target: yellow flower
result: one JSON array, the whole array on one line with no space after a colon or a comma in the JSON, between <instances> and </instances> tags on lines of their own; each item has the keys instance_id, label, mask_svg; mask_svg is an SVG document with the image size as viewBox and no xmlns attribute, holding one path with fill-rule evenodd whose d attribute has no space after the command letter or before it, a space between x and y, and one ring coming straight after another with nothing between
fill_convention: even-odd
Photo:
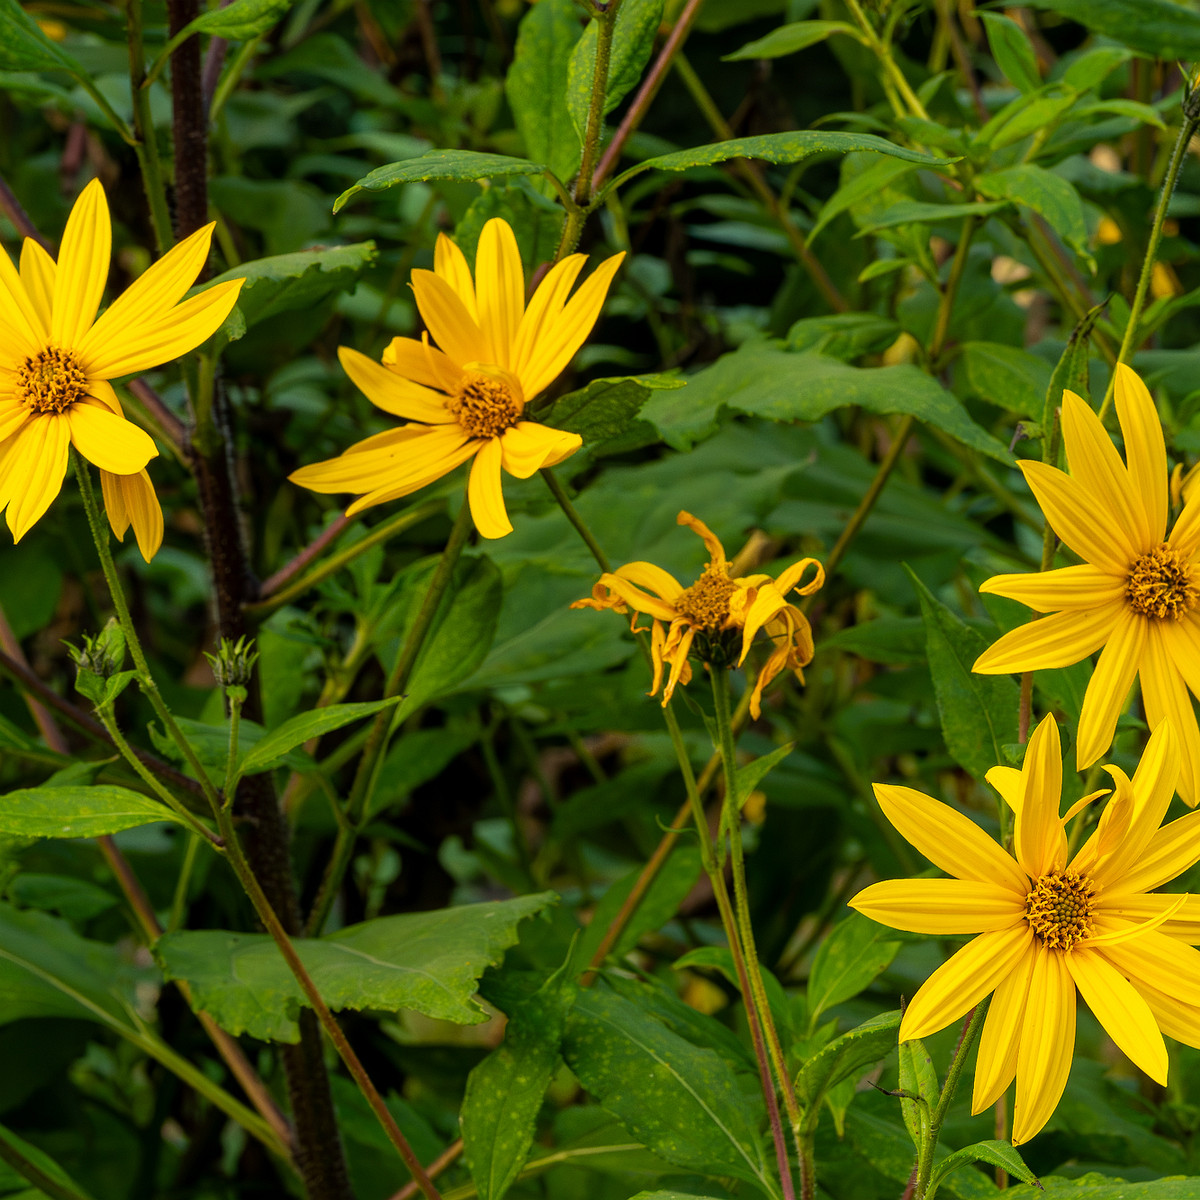
<instances>
[{"instance_id":1,"label":"yellow flower","mask_svg":"<svg viewBox=\"0 0 1200 1200\"><path fill-rule=\"evenodd\" d=\"M1077 766L1081 771L1099 760L1112 743L1116 724L1135 677L1139 675L1147 719L1152 729L1169 717L1181 744L1183 767L1178 790L1190 806L1200 800L1200 735L1188 690L1200 696L1200 577L1195 564L1200 556L1200 496L1187 502L1167 539L1168 469L1164 439L1155 405L1143 383L1130 368L1118 364L1115 393L1126 453L1124 463L1097 416L1080 397L1066 390L1062 405L1063 430L1070 475L1037 461L1022 461L1019 466L1056 535L1085 563L1038 574L999 575L987 581L979 590L1015 599L1038 612L1054 614L1005 634L974 663L975 672L993 674L1069 666L1104 647L1085 694L1077 736Z\"/></svg>"},{"instance_id":2,"label":"yellow flower","mask_svg":"<svg viewBox=\"0 0 1200 1200\"><path fill-rule=\"evenodd\" d=\"M132 521L142 553L149 560L162 540L162 514L144 466L158 453L150 436L125 419L110 379L151 369L194 348L216 331L234 305L242 280L220 284L180 302L206 261L213 225L196 232L152 266L97 318L108 274L111 250L111 225L103 186L93 179L75 201L64 233L57 262L31 238L24 241L18 271L0 250L0 505L17 542L43 514L60 491L71 446L100 469L107 512L119 539Z\"/></svg>"},{"instance_id":3,"label":"yellow flower","mask_svg":"<svg viewBox=\"0 0 1200 1200\"><path fill-rule=\"evenodd\" d=\"M1013 1144L1033 1138L1052 1114L1066 1084L1074 1048L1077 990L1118 1047L1149 1076L1165 1084L1168 1062L1162 1032L1195 1047L1200 1041L1200 924L1200 904L1195 898L1151 893L1200 860L1200 812L1159 827L1175 789L1179 766L1178 740L1166 721L1154 731L1132 781L1117 767L1107 767L1116 789L1091 838L1069 862L1065 823L1104 792L1092 793L1059 818L1063 758L1056 723L1048 716L1033 733L1022 769L995 767L987 777L1015 813L1015 859L959 811L906 787L875 785L876 798L891 824L932 863L955 878L886 881L869 886L849 903L861 913L892 928L938 935L979 934L925 981L905 1011L900 1040L924 1037L956 1021L994 991L980 1040L972 1106L976 1114L994 1104L1016 1077Z\"/></svg>"},{"instance_id":4,"label":"yellow flower","mask_svg":"<svg viewBox=\"0 0 1200 1200\"><path fill-rule=\"evenodd\" d=\"M587 258L573 254L551 268L526 307L523 269L515 237L507 222L495 217L486 224L479 238L474 282L463 252L445 235L438 235L434 271L415 270L411 277L417 305L429 332L420 340L396 337L384 353L382 365L345 346L338 355L349 376L375 406L409 423L355 444L338 458L300 468L289 477L298 484L322 493L365 492L347 510L347 515L406 495L444 476L474 456L467 494L475 526L484 537L499 538L512 531L501 491L501 467L516 478L528 478L539 469L562 461L582 445L579 436L521 419L524 408L562 372L593 328L623 253L605 260L569 300L568 295Z\"/></svg>"},{"instance_id":5,"label":"yellow flower","mask_svg":"<svg viewBox=\"0 0 1200 1200\"><path fill-rule=\"evenodd\" d=\"M803 683L803 667L812 660L814 649L810 625L802 612L784 598L795 588L802 596L814 593L824 583L824 571L817 559L805 558L785 570L776 580L765 574L734 577L720 542L706 525L686 511L680 511L676 523L688 526L703 539L711 558L699 579L685 590L668 572L647 562L634 562L601 576L590 597L572 603L572 608L612 609L623 613L633 609L631 628L635 628L638 613L652 617L651 647L654 676L650 696L659 692L665 665L671 667L661 703L667 705L677 684L690 682L689 654L694 648L699 658L714 667L742 666L756 633L764 629L774 645L755 682L751 698L751 714L756 720L761 714L761 691L786 667ZM813 579L802 587L797 586L810 565L817 569Z\"/></svg>"}]
</instances>

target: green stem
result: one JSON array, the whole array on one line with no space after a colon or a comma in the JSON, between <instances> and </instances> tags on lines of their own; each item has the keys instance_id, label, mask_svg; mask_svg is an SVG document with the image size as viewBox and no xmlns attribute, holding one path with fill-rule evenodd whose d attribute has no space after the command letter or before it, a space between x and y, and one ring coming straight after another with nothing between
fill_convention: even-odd
<instances>
[{"instance_id":1,"label":"green stem","mask_svg":"<svg viewBox=\"0 0 1200 1200\"><path fill-rule=\"evenodd\" d=\"M188 893L197 855L201 842L197 836L189 837L173 896L172 904L165 932L173 932L183 924L188 902Z\"/></svg>"},{"instance_id":2,"label":"green stem","mask_svg":"<svg viewBox=\"0 0 1200 1200\"><path fill-rule=\"evenodd\" d=\"M607 573L611 571L609 560L568 496L561 483L554 474L551 468L542 468L541 473L555 499L571 524L586 545L603 572Z\"/></svg>"},{"instance_id":3,"label":"green stem","mask_svg":"<svg viewBox=\"0 0 1200 1200\"><path fill-rule=\"evenodd\" d=\"M127 39L129 54L130 82L134 125L132 144L136 153L150 210L151 219L159 254L165 254L172 244L172 230L163 174L151 112L149 90L145 86L145 65L142 34L142 0L127 0Z\"/></svg>"},{"instance_id":4,"label":"green stem","mask_svg":"<svg viewBox=\"0 0 1200 1200\"><path fill-rule=\"evenodd\" d=\"M593 18L596 23L596 43L593 79L579 174L576 182L574 198L577 205L585 207L591 199L591 182L601 139L614 33L621 0L607 0L609 2L595 5Z\"/></svg>"},{"instance_id":5,"label":"green stem","mask_svg":"<svg viewBox=\"0 0 1200 1200\"><path fill-rule=\"evenodd\" d=\"M227 758L223 792L224 803L227 807L232 804L235 795L238 778L237 764L240 720L243 705L246 698L245 688L233 687L225 689L229 707L229 717L230 723Z\"/></svg>"},{"instance_id":6,"label":"green stem","mask_svg":"<svg viewBox=\"0 0 1200 1200\"><path fill-rule=\"evenodd\" d=\"M867 19L857 0L846 0L847 6L863 34L864 41L877 57L884 71L904 100L913 115L924 120L929 120L928 113L892 56L890 45L883 42Z\"/></svg>"},{"instance_id":7,"label":"green stem","mask_svg":"<svg viewBox=\"0 0 1200 1200\"><path fill-rule=\"evenodd\" d=\"M968 261L970 244L977 226L976 218L968 216L964 221L959 241L939 306L934 330L929 349L929 361L935 370L944 347L953 310L954 301Z\"/></svg>"},{"instance_id":8,"label":"green stem","mask_svg":"<svg viewBox=\"0 0 1200 1200\"><path fill-rule=\"evenodd\" d=\"M1174 189L1192 137L1200 124L1200 117L1185 113L1162 186L1145 256L1122 342L1117 355L1116 363L1128 363L1135 348L1142 310L1152 277L1164 224ZM1106 415L1113 400L1116 377L1115 370L1111 375L1104 399L1098 414L1102 421Z\"/></svg>"}]
</instances>

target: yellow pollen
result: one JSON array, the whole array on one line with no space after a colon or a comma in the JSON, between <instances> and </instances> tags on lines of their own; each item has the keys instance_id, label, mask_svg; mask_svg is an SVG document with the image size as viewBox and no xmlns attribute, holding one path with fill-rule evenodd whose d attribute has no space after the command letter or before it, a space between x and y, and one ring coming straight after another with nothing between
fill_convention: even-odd
<instances>
[{"instance_id":1,"label":"yellow pollen","mask_svg":"<svg viewBox=\"0 0 1200 1200\"><path fill-rule=\"evenodd\" d=\"M447 406L466 434L473 438L493 438L515 425L520 416L523 405L515 387L503 377L508 373L498 374L467 370L457 393L448 399Z\"/></svg>"},{"instance_id":2,"label":"yellow pollen","mask_svg":"<svg viewBox=\"0 0 1200 1200\"><path fill-rule=\"evenodd\" d=\"M1137 559L1128 576L1126 594L1129 603L1134 610L1142 615L1179 620L1195 606L1200 595L1191 566L1180 553L1164 543Z\"/></svg>"},{"instance_id":3,"label":"yellow pollen","mask_svg":"<svg viewBox=\"0 0 1200 1200\"><path fill-rule=\"evenodd\" d=\"M1071 870L1051 872L1039 878L1026 899L1026 913L1030 926L1041 941L1051 949L1068 951L1078 942L1093 935L1094 929L1091 917L1097 890L1090 877Z\"/></svg>"},{"instance_id":4,"label":"yellow pollen","mask_svg":"<svg viewBox=\"0 0 1200 1200\"><path fill-rule=\"evenodd\" d=\"M677 612L686 618L695 629L707 632L718 632L729 615L729 602L737 587L729 576L727 565L719 567L709 564L697 582L683 592L674 603Z\"/></svg>"},{"instance_id":5,"label":"yellow pollen","mask_svg":"<svg viewBox=\"0 0 1200 1200\"><path fill-rule=\"evenodd\" d=\"M32 357L27 358L16 373L16 390L18 400L36 413L62 413L87 394L87 378L77 359L71 352L54 347L48 347Z\"/></svg>"}]
</instances>

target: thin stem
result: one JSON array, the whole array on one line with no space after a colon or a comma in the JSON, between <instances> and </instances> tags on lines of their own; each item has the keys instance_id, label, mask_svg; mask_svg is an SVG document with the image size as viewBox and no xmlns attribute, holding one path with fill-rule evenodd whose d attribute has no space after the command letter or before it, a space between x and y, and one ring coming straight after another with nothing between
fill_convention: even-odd
<instances>
[{"instance_id":1,"label":"thin stem","mask_svg":"<svg viewBox=\"0 0 1200 1200\"><path fill-rule=\"evenodd\" d=\"M157 248L160 255L166 253L172 242L171 224L162 169L151 112L149 90L145 86L145 64L142 35L143 25L142 0L127 0L127 39L129 54L130 82L134 125L132 142L138 161L148 202Z\"/></svg>"},{"instance_id":2,"label":"thin stem","mask_svg":"<svg viewBox=\"0 0 1200 1200\"><path fill-rule=\"evenodd\" d=\"M550 468L542 468L541 473L555 499L571 524L584 542L603 572L607 573L611 571L609 560L568 496L562 485Z\"/></svg>"},{"instance_id":3,"label":"thin stem","mask_svg":"<svg viewBox=\"0 0 1200 1200\"><path fill-rule=\"evenodd\" d=\"M189 890L198 850L201 844L200 839L192 835L188 840L173 897L166 931L171 932L180 927L185 921Z\"/></svg>"},{"instance_id":4,"label":"thin stem","mask_svg":"<svg viewBox=\"0 0 1200 1200\"><path fill-rule=\"evenodd\" d=\"M622 0L608 0L607 4L596 4L593 9L593 19L596 25L595 59L591 93L582 151L581 164L575 187L575 202L582 207L589 203L592 193L592 178L601 139L614 33Z\"/></svg>"},{"instance_id":5,"label":"thin stem","mask_svg":"<svg viewBox=\"0 0 1200 1200\"><path fill-rule=\"evenodd\" d=\"M969 216L964 219L962 230L940 302L929 350L929 361L936 366L944 347L953 311L954 301L968 261L970 244L977 225L976 218Z\"/></svg>"},{"instance_id":6,"label":"thin stem","mask_svg":"<svg viewBox=\"0 0 1200 1200\"><path fill-rule=\"evenodd\" d=\"M1116 363L1128 363L1135 348L1142 310L1152 277L1164 224L1180 171L1193 135L1200 124L1200 118L1185 113L1162 186L1141 271L1123 338L1116 359ZM1115 370L1111 376L1098 415L1103 421L1113 400L1116 377Z\"/></svg>"},{"instance_id":7,"label":"thin stem","mask_svg":"<svg viewBox=\"0 0 1200 1200\"><path fill-rule=\"evenodd\" d=\"M445 1151L430 1163L427 1169L427 1173L430 1178L435 1178L456 1161L464 1151L464 1140L460 1137L450 1144ZM411 1181L395 1193L389 1200L412 1200L419 1192L419 1187L416 1181Z\"/></svg>"},{"instance_id":8,"label":"thin stem","mask_svg":"<svg viewBox=\"0 0 1200 1200\"><path fill-rule=\"evenodd\" d=\"M913 90L891 54L891 48L882 41L866 17L857 0L846 0L846 4L863 35L864 41L877 57L884 71L904 100L913 115L927 121L929 117L924 106Z\"/></svg>"},{"instance_id":9,"label":"thin stem","mask_svg":"<svg viewBox=\"0 0 1200 1200\"><path fill-rule=\"evenodd\" d=\"M226 688L230 722L227 757L223 791L225 806L231 805L234 798L238 776L237 770L239 733L242 709L246 698L245 688L237 687Z\"/></svg>"}]
</instances>

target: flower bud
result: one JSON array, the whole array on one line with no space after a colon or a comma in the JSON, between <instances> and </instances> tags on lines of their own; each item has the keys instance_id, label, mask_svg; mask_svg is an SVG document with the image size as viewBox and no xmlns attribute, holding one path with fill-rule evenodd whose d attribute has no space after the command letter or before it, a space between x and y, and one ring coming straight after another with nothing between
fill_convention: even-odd
<instances>
[{"instance_id":1,"label":"flower bud","mask_svg":"<svg viewBox=\"0 0 1200 1200\"><path fill-rule=\"evenodd\" d=\"M254 639L241 636L235 643L226 638L222 638L217 654L204 653L211 666L217 683L224 688L244 688L250 681L254 665L259 655L254 649Z\"/></svg>"}]
</instances>

